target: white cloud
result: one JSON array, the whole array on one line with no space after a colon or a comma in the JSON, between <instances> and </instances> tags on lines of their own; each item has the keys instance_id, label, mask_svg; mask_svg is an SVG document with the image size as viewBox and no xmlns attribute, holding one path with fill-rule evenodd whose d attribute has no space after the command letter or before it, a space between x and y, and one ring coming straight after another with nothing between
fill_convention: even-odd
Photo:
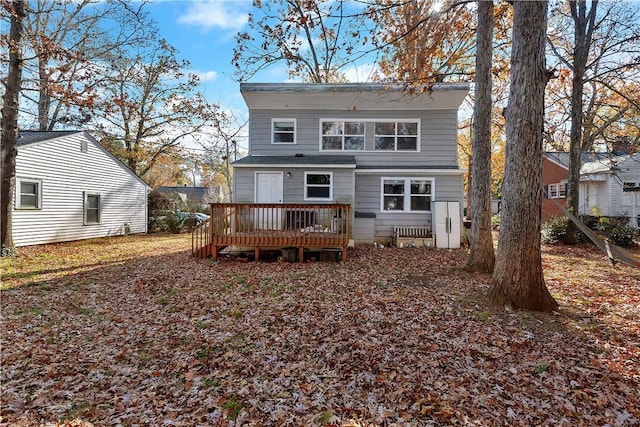
<instances>
[{"instance_id":1,"label":"white cloud","mask_svg":"<svg viewBox=\"0 0 640 427\"><path fill-rule=\"evenodd\" d=\"M377 70L377 66L374 64L367 63L365 64L355 65L351 67L345 68L343 71L347 81L352 82L370 82L373 76Z\"/></svg>"},{"instance_id":2,"label":"white cloud","mask_svg":"<svg viewBox=\"0 0 640 427\"><path fill-rule=\"evenodd\" d=\"M195 70L191 70L192 73L199 77L202 83L216 80L218 77L218 73L215 71L207 71Z\"/></svg>"},{"instance_id":3,"label":"white cloud","mask_svg":"<svg viewBox=\"0 0 640 427\"><path fill-rule=\"evenodd\" d=\"M206 1L199 1L190 3L185 13L178 18L179 23L198 26L206 30L216 27L217 28L238 31L247 23L248 14L238 10L238 2L231 2L219 0L208 0Z\"/></svg>"}]
</instances>

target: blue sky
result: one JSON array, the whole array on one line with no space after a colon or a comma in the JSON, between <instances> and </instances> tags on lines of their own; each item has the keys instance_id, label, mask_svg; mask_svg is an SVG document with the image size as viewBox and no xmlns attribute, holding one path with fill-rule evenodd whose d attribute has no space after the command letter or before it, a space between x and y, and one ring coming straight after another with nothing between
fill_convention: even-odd
<instances>
[{"instance_id":1,"label":"blue sky","mask_svg":"<svg viewBox=\"0 0 640 427\"><path fill-rule=\"evenodd\" d=\"M191 71L201 76L203 92L210 102L218 102L229 108L241 110L246 109L239 92L239 84L233 80L234 69L231 64L235 42L234 36L246 26L248 13L252 10L252 2L245 0L216 0L198 1L156 0L148 6L148 10L157 22L160 30L160 35L178 50L178 58L188 60L191 64ZM287 76L282 75L280 81Z\"/></svg>"}]
</instances>

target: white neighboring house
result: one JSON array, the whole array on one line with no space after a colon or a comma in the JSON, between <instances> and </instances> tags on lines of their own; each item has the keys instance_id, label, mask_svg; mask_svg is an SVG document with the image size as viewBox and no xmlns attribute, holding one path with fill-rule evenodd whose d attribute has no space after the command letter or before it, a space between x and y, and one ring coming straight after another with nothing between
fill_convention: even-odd
<instances>
[{"instance_id":1,"label":"white neighboring house","mask_svg":"<svg viewBox=\"0 0 640 427\"><path fill-rule=\"evenodd\" d=\"M581 167L580 187L579 191L580 199L580 213L586 215L592 215L596 212L601 215L613 217L620 216L628 217L631 224L637 226L638 215L640 215L640 193L636 191L623 191L640 187L640 154L626 154L586 163Z\"/></svg>"},{"instance_id":2,"label":"white neighboring house","mask_svg":"<svg viewBox=\"0 0 640 427\"><path fill-rule=\"evenodd\" d=\"M150 187L85 131L21 131L17 142L16 175L13 218L13 238L15 246L23 246L147 232L147 195Z\"/></svg>"}]
</instances>

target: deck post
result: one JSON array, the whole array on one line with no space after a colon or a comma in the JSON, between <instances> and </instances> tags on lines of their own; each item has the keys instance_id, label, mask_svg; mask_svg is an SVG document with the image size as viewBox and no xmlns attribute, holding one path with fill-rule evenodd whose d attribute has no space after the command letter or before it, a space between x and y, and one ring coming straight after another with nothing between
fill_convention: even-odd
<instances>
[{"instance_id":1,"label":"deck post","mask_svg":"<svg viewBox=\"0 0 640 427\"><path fill-rule=\"evenodd\" d=\"M303 263L304 261L304 248L305 247L302 246L298 247L298 261L299 263Z\"/></svg>"},{"instance_id":2,"label":"deck post","mask_svg":"<svg viewBox=\"0 0 640 427\"><path fill-rule=\"evenodd\" d=\"M218 247L215 245L211 245L212 260L216 261L218 257Z\"/></svg>"},{"instance_id":3,"label":"deck post","mask_svg":"<svg viewBox=\"0 0 640 427\"><path fill-rule=\"evenodd\" d=\"M342 248L342 262L346 262L347 260L347 248L348 247L344 246Z\"/></svg>"},{"instance_id":4,"label":"deck post","mask_svg":"<svg viewBox=\"0 0 640 427\"><path fill-rule=\"evenodd\" d=\"M260 258L260 250L259 246L256 245L254 249L254 254L255 258L254 262L258 262Z\"/></svg>"}]
</instances>

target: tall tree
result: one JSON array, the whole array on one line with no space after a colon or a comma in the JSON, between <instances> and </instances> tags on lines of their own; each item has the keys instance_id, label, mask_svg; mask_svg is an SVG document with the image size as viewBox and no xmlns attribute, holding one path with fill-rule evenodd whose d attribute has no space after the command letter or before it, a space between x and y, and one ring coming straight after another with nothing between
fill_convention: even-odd
<instances>
[{"instance_id":1,"label":"tall tree","mask_svg":"<svg viewBox=\"0 0 640 427\"><path fill-rule=\"evenodd\" d=\"M9 61L6 79L2 79L5 90L3 100L1 124L1 143L0 154L1 158L0 211L0 256L13 254L12 217L13 197L15 182L15 166L17 153L18 125L19 94L21 89L23 34L23 22L26 17L23 0L13 0L10 4L9 0L3 0L1 4L3 10L7 12L11 19L9 35L7 39L3 39L1 45L7 47L9 52Z\"/></svg>"},{"instance_id":2,"label":"tall tree","mask_svg":"<svg viewBox=\"0 0 640 427\"><path fill-rule=\"evenodd\" d=\"M514 16L509 100L506 112L506 139L507 149L502 211L496 263L488 295L494 303L518 309L550 311L558 306L545 285L542 268L540 240L541 210L541 176L542 138L544 118L544 93L549 74L545 66L545 48L548 5L546 1L533 1L518 0L513 2Z\"/></svg>"},{"instance_id":3,"label":"tall tree","mask_svg":"<svg viewBox=\"0 0 640 427\"><path fill-rule=\"evenodd\" d=\"M29 54L25 59L25 72L22 92L25 102L22 110L32 116L38 130L53 130L57 124L86 124L91 117L104 77L97 64L114 50L135 45L144 41L153 30L153 26L143 11L144 2L134 4L124 0L30 0L27 5L31 11L25 21L25 40Z\"/></svg>"},{"instance_id":4,"label":"tall tree","mask_svg":"<svg viewBox=\"0 0 640 427\"><path fill-rule=\"evenodd\" d=\"M414 84L439 81L465 81L473 72L475 18L471 10L467 5L469 0L433 0L415 1L377 0L375 5L370 6L368 12L378 27L373 40L374 44L383 54L379 64L380 72L385 78Z\"/></svg>"},{"instance_id":5,"label":"tall tree","mask_svg":"<svg viewBox=\"0 0 640 427\"><path fill-rule=\"evenodd\" d=\"M198 133L214 126L220 115L219 107L208 103L197 91L199 80L197 76L185 72L190 63L176 59L176 50L164 41L160 41L147 48L144 45L136 55L128 56L128 52L114 51L105 74L109 83L106 88L107 95L96 110L98 121L96 127L102 135L103 143L135 173L142 178L151 168L162 155L177 154L184 139L188 137L195 138Z\"/></svg>"},{"instance_id":6,"label":"tall tree","mask_svg":"<svg viewBox=\"0 0 640 427\"><path fill-rule=\"evenodd\" d=\"M492 103L491 99L492 77L492 51L494 19L493 1L479 0L478 5L478 24L476 50L475 101L473 119L471 190L471 221L470 256L467 266L468 270L486 273L493 272L495 257L492 238L491 217L491 128Z\"/></svg>"},{"instance_id":7,"label":"tall tree","mask_svg":"<svg viewBox=\"0 0 640 427\"><path fill-rule=\"evenodd\" d=\"M343 81L345 68L353 63L354 48L357 44L355 39L360 33L357 25L360 21L355 19L344 10L348 2L344 0L293 0L269 1L255 0L254 4L260 17L257 21L252 14L249 20L250 31L239 33L236 37L237 42L232 63L236 68L236 75L240 81L246 81L260 71L278 63L286 63L291 78L300 78L308 82L321 83Z\"/></svg>"}]
</instances>

